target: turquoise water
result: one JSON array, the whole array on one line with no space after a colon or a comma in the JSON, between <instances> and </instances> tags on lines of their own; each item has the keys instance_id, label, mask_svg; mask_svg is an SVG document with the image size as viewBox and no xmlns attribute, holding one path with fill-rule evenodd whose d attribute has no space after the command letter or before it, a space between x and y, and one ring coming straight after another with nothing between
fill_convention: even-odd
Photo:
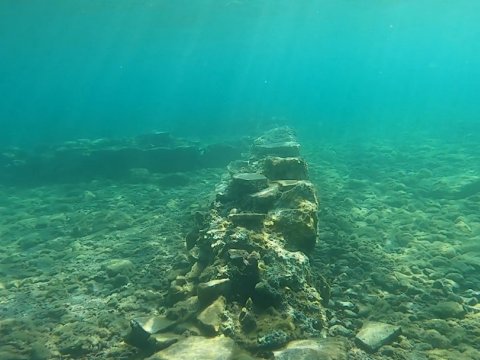
<instances>
[{"instance_id":1,"label":"turquoise water","mask_svg":"<svg viewBox=\"0 0 480 360\"><path fill-rule=\"evenodd\" d=\"M272 353L297 338L312 337L318 359L480 360L480 148L478 138L480 130L480 2L463 0L296 1L274 0L0 0L0 360L101 359L146 359L162 347L178 340L176 348L189 353L172 357L185 360L198 350L218 350L212 343L232 340L212 336L217 330L250 351L242 359L284 359ZM359 334L373 321L374 334L387 324L395 333L374 351L360 341ZM210 279L223 281L227 305L200 293ZM210 324L199 316L215 304L216 323ZM185 343L199 340L200 344L190 349ZM267 272L272 278L256 282ZM202 255L209 248L220 253Z\"/></svg>"},{"instance_id":2,"label":"turquoise water","mask_svg":"<svg viewBox=\"0 0 480 360\"><path fill-rule=\"evenodd\" d=\"M400 128L412 133L418 129L439 133L439 128L462 135L477 129L480 83L479 2L470 0L450 1L251 1L243 0L189 1L78 1L32 1L3 0L0 4L0 99L1 142L13 144L137 133L153 129L169 130L196 136L247 132L261 123L287 123L323 134L373 129L382 136L395 132Z\"/></svg>"}]
</instances>

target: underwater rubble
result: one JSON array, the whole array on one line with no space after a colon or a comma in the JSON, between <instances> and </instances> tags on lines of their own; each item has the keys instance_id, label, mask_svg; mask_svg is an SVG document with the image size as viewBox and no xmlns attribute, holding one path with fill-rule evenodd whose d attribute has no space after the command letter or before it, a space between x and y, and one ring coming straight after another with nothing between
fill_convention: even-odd
<instances>
[{"instance_id":1,"label":"underwater rubble","mask_svg":"<svg viewBox=\"0 0 480 360\"><path fill-rule=\"evenodd\" d=\"M320 287L318 277L314 282L308 257L315 245L317 238L317 222L318 201L314 185L308 181L307 163L300 157L298 144L292 131L287 128L275 128L254 141L249 159L233 161L228 166L228 172L217 187L216 196L207 214L198 214L197 225L188 235L185 241L191 264L171 282L167 300L169 307L164 316L132 320L129 342L140 347L150 346L156 350L165 347L165 343L154 340L157 335L165 331L178 333L193 326L199 335L210 337L215 336L225 336L234 340L236 345L256 353L277 349L293 340L314 337L322 337L326 331L325 303L328 299L328 287L325 282ZM153 323L169 324L161 328L151 329Z\"/></svg>"},{"instance_id":2,"label":"underwater rubble","mask_svg":"<svg viewBox=\"0 0 480 360\"><path fill-rule=\"evenodd\" d=\"M327 312L328 326L275 348L261 347L258 342L269 329L261 318L278 314L276 326L291 335L289 324L300 326L280 304L265 308L258 296L241 302L231 294L250 292L224 279L256 278L253 272L242 273L255 258L219 243L227 253L219 254L216 247L200 254L209 230L224 227L226 240L230 235L284 231L284 227L273 228L267 221L280 210L280 184L288 185L289 180L272 180L276 172L262 173L266 164L251 167L262 158L299 158L298 148L285 146L281 157L268 156L268 146L259 141L246 161L232 161L227 175L222 168L207 168L181 173L137 173L144 181L117 181L105 178L87 182L57 183L37 187L0 185L0 237L3 245L0 254L0 359L220 359L281 359L378 360L382 359L459 360L480 359L479 337L480 331L480 237L478 172L457 172L457 168L468 169L473 165L471 159L480 157L478 146L463 147L429 139L428 147L413 140L402 147L382 139L367 143L367 148L353 147L351 142L302 141L302 157L308 160L308 178L319 190L318 239L312 251L307 246L313 242L307 236L299 253L307 254L314 282L320 273L330 284L314 283ZM261 277L269 282L278 275L261 267ZM284 248L294 253L298 245L286 236ZM434 172L425 166L434 160L439 164ZM301 162L297 162L295 176L303 176ZM257 191L241 198L239 190ZM209 255L199 267L199 254ZM135 329L125 342L125 335L132 325ZM228 326L236 332L236 338L228 335ZM172 186L187 178L189 183ZM264 251L247 248L246 253ZM218 227L209 221L219 218ZM228 295L215 297L218 290ZM199 304L199 292L206 303ZM326 330L329 337L317 336ZM289 297L283 304L292 304ZM217 209L218 217L210 214Z\"/></svg>"},{"instance_id":3,"label":"underwater rubble","mask_svg":"<svg viewBox=\"0 0 480 360\"><path fill-rule=\"evenodd\" d=\"M218 143L203 145L196 142L176 138L167 132L155 132L124 139L98 139L94 140L82 139L39 148L32 152L16 148L0 150L0 184L7 185L35 185L76 182L100 178L117 179L138 176L144 173L169 173L182 172L212 167L221 167L233 160L240 158L242 152L246 150L244 141Z\"/></svg>"}]
</instances>

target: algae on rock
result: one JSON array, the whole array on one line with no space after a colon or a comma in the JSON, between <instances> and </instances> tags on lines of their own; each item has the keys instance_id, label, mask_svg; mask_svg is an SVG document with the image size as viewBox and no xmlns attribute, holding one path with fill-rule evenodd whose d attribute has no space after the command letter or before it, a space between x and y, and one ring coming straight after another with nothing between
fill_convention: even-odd
<instances>
[{"instance_id":1,"label":"algae on rock","mask_svg":"<svg viewBox=\"0 0 480 360\"><path fill-rule=\"evenodd\" d=\"M318 202L313 185L308 180L307 164L299 156L299 146L292 131L287 128L276 128L254 141L250 158L245 161L232 163L228 168L229 173L217 188L216 198L206 215L199 217L197 226L187 236L187 246L191 263L191 269L186 276L179 276L172 282L168 302L171 306L166 313L174 320L181 322L198 322L203 335L224 334L243 347L255 351L260 351L278 348L292 340L322 335L326 329L326 318L322 295L317 287L318 281L313 279L308 256L317 241L317 221ZM185 307L185 302L198 296L198 306Z\"/></svg>"}]
</instances>

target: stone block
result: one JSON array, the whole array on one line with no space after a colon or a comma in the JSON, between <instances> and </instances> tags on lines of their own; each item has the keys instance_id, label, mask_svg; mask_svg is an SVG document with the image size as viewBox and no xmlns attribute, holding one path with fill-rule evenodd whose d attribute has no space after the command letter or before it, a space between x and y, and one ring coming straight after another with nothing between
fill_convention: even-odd
<instances>
[{"instance_id":1,"label":"stone block","mask_svg":"<svg viewBox=\"0 0 480 360\"><path fill-rule=\"evenodd\" d=\"M201 304L209 304L215 299L222 295L228 297L231 291L231 280L227 278L223 279L217 279L211 280L205 283L200 283L197 288L198 296L199 300Z\"/></svg>"},{"instance_id":2,"label":"stone block","mask_svg":"<svg viewBox=\"0 0 480 360\"><path fill-rule=\"evenodd\" d=\"M264 173L266 177L270 180L304 180L308 178L307 164L303 159L296 157L288 157L284 158L278 157L267 157L264 162Z\"/></svg>"},{"instance_id":3,"label":"stone block","mask_svg":"<svg viewBox=\"0 0 480 360\"><path fill-rule=\"evenodd\" d=\"M234 354L238 351L234 341L227 337L221 336L212 338L208 338L199 336L192 336L177 342L166 349L158 352L155 354L147 358L147 360L168 360L191 359L214 360L230 360L234 358Z\"/></svg>"},{"instance_id":4,"label":"stone block","mask_svg":"<svg viewBox=\"0 0 480 360\"><path fill-rule=\"evenodd\" d=\"M238 196L242 196L254 193L266 188L268 185L268 180L263 174L257 173L240 173L232 176L232 180L230 186L230 191L233 197Z\"/></svg>"},{"instance_id":5,"label":"stone block","mask_svg":"<svg viewBox=\"0 0 480 360\"><path fill-rule=\"evenodd\" d=\"M372 353L377 351L381 346L392 343L401 333L401 328L397 326L379 322L366 322L357 334L355 340L358 345L367 351Z\"/></svg>"}]
</instances>

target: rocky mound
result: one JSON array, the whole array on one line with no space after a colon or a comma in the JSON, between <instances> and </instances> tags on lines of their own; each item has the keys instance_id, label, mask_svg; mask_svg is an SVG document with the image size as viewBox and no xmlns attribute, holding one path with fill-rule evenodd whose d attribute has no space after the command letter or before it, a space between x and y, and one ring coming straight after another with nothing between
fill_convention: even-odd
<instances>
[{"instance_id":1,"label":"rocky mound","mask_svg":"<svg viewBox=\"0 0 480 360\"><path fill-rule=\"evenodd\" d=\"M318 202L314 186L308 180L307 164L299 155L299 146L291 130L287 128L276 128L254 141L249 159L230 163L228 172L217 187L216 196L207 214L198 214L197 225L187 237L186 244L191 262L184 272L173 280L168 295L170 307L164 316L133 320L130 341L140 346L154 343L157 349L168 345L157 341L158 334L168 330L177 334L194 326L202 336L214 336L223 335L233 339L241 347L259 353L281 347L291 340L322 335L326 328L325 303L328 299L328 288L325 282L312 277L308 255L314 248L317 238L317 220ZM151 328L154 323L163 324Z\"/></svg>"}]
</instances>

